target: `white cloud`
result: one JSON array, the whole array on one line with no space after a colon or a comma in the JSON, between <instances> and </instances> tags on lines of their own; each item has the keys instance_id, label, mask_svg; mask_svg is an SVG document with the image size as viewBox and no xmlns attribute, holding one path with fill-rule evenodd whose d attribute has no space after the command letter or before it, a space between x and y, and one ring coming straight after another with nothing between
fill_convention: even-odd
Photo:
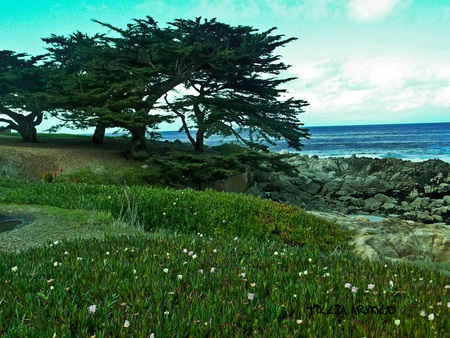
<instances>
[{"instance_id":1,"label":"white cloud","mask_svg":"<svg viewBox=\"0 0 450 338\"><path fill-rule=\"evenodd\" d=\"M343 77L348 80L349 85L362 86L367 86L371 87L376 86L384 86L390 84L402 82L407 77L414 67L413 61L405 58L385 57L381 57L379 58L359 58L351 59L343 65Z\"/></svg>"},{"instance_id":2,"label":"white cloud","mask_svg":"<svg viewBox=\"0 0 450 338\"><path fill-rule=\"evenodd\" d=\"M441 89L434 93L434 95L432 99L432 102L435 106L440 107L446 107L450 108L450 83L448 86Z\"/></svg>"},{"instance_id":3,"label":"white cloud","mask_svg":"<svg viewBox=\"0 0 450 338\"><path fill-rule=\"evenodd\" d=\"M370 58L355 58L340 62L330 59L324 59L317 62L296 65L293 69L299 78L294 85L296 86L291 95L308 101L311 105L305 109L307 113L301 118L311 125L318 125L338 123L357 123L356 118L367 123L370 117L375 122L388 121L393 118L408 117L410 112L422 112L424 120L429 118L429 111L450 108L450 65L443 63L437 63L429 64L421 60L396 57L374 57Z\"/></svg>"},{"instance_id":4,"label":"white cloud","mask_svg":"<svg viewBox=\"0 0 450 338\"><path fill-rule=\"evenodd\" d=\"M348 12L350 16L354 19L358 21L374 21L383 18L387 16L393 12L396 7L401 3L401 0L350 0L348 4Z\"/></svg>"}]
</instances>

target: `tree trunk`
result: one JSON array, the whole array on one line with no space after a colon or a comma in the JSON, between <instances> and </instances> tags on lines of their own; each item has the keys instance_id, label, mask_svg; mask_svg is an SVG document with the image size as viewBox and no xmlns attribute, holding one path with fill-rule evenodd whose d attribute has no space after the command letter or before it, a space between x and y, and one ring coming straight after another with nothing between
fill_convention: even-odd
<instances>
[{"instance_id":1,"label":"tree trunk","mask_svg":"<svg viewBox=\"0 0 450 338\"><path fill-rule=\"evenodd\" d=\"M37 143L37 131L34 125L30 124L26 125L17 125L11 128L15 130L19 133L22 138L23 142L32 143Z\"/></svg>"},{"instance_id":2,"label":"tree trunk","mask_svg":"<svg viewBox=\"0 0 450 338\"><path fill-rule=\"evenodd\" d=\"M145 126L141 126L139 127L135 127L130 129L131 135L132 136L130 148L131 157L138 160L143 160L148 159L149 155L146 144L146 137L145 139L146 132L146 128Z\"/></svg>"},{"instance_id":3,"label":"tree trunk","mask_svg":"<svg viewBox=\"0 0 450 338\"><path fill-rule=\"evenodd\" d=\"M200 128L197 130L196 137L196 141L194 146L195 150L196 151L200 152L204 152L204 135L206 131L204 128Z\"/></svg>"},{"instance_id":4,"label":"tree trunk","mask_svg":"<svg viewBox=\"0 0 450 338\"><path fill-rule=\"evenodd\" d=\"M25 117L26 122L26 126L25 127L27 132L28 138L28 142L38 143L37 142L37 133L36 126L40 124L42 122L43 118L43 112L41 111L33 111L33 112Z\"/></svg>"},{"instance_id":5,"label":"tree trunk","mask_svg":"<svg viewBox=\"0 0 450 338\"><path fill-rule=\"evenodd\" d=\"M13 111L5 107L0 105L0 114L3 114L12 119L8 120L4 118L0 118L0 122L4 122L8 124L4 129L9 129L17 131L21 136L24 142L30 142L37 143L37 133L36 126L42 122L43 118L43 112L37 111L31 113L27 115L20 114Z\"/></svg>"},{"instance_id":6,"label":"tree trunk","mask_svg":"<svg viewBox=\"0 0 450 338\"><path fill-rule=\"evenodd\" d=\"M196 135L196 141L194 146L195 150L195 151L202 152L204 151L204 135L207 129L205 126L205 115L203 111L201 109L198 103L194 103L194 107L193 105L195 116L197 121L198 129Z\"/></svg>"},{"instance_id":7,"label":"tree trunk","mask_svg":"<svg viewBox=\"0 0 450 338\"><path fill-rule=\"evenodd\" d=\"M27 126L27 137L28 141L27 142L37 143L37 131L35 125L31 124Z\"/></svg>"},{"instance_id":8,"label":"tree trunk","mask_svg":"<svg viewBox=\"0 0 450 338\"><path fill-rule=\"evenodd\" d=\"M106 127L102 125L97 125L92 138L93 143L98 144L102 144L104 140L106 129Z\"/></svg>"}]
</instances>

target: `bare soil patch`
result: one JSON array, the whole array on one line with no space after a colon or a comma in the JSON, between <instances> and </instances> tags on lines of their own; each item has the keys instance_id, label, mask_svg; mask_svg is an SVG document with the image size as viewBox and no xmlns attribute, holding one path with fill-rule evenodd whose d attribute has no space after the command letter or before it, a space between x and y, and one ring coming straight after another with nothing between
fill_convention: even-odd
<instances>
[{"instance_id":1,"label":"bare soil patch","mask_svg":"<svg viewBox=\"0 0 450 338\"><path fill-rule=\"evenodd\" d=\"M0 171L3 166L4 171L8 167L16 169L18 173L14 176L28 179L34 181L40 181L43 172L57 172L61 167L64 171L69 172L75 169L89 165L93 166L100 165L108 165L121 166L125 167L142 165L142 163L129 160L125 157L125 151L127 147L127 140L123 139L109 138L102 144L95 144L91 142L90 138L68 137L43 138L37 143L25 143L18 137L0 135Z\"/></svg>"}]
</instances>

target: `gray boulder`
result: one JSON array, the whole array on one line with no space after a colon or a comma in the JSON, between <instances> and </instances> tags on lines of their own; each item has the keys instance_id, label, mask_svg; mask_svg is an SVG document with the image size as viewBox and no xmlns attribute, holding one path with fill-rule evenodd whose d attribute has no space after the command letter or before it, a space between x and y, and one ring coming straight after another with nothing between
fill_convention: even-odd
<instances>
[{"instance_id":1,"label":"gray boulder","mask_svg":"<svg viewBox=\"0 0 450 338\"><path fill-rule=\"evenodd\" d=\"M315 215L337 223L341 228L354 231L354 235L350 242L355 253L364 259L377 260L380 258L384 258L395 261L403 260L442 263L450 263L450 226L443 224L424 224L398 219L387 219L377 222L369 222L367 218L362 217L356 218L349 218L344 215L324 212L320 212L310 211Z\"/></svg>"}]
</instances>

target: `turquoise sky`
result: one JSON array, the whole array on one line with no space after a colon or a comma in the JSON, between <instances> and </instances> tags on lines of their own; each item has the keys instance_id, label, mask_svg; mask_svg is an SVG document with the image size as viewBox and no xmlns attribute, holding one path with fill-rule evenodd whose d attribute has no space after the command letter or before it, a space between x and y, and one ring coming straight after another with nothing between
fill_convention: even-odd
<instances>
[{"instance_id":1,"label":"turquoise sky","mask_svg":"<svg viewBox=\"0 0 450 338\"><path fill-rule=\"evenodd\" d=\"M300 39L279 51L285 62L292 65L291 72L299 79L289 85L290 96L307 100L310 104L300 119L308 126L327 125L428 122L450 122L450 0L253 0L247 1L219 0L188 1L184 0L163 1L159 0L116 0L12 1L0 0L0 48L33 54L45 53L44 44L40 39L55 34L66 35L78 30L86 33L107 32L104 28L90 21L95 18L122 28L134 18L143 18L148 14L162 24L177 18L214 17L220 21L234 25L249 25L262 30L276 26L279 33Z\"/></svg>"}]
</instances>

